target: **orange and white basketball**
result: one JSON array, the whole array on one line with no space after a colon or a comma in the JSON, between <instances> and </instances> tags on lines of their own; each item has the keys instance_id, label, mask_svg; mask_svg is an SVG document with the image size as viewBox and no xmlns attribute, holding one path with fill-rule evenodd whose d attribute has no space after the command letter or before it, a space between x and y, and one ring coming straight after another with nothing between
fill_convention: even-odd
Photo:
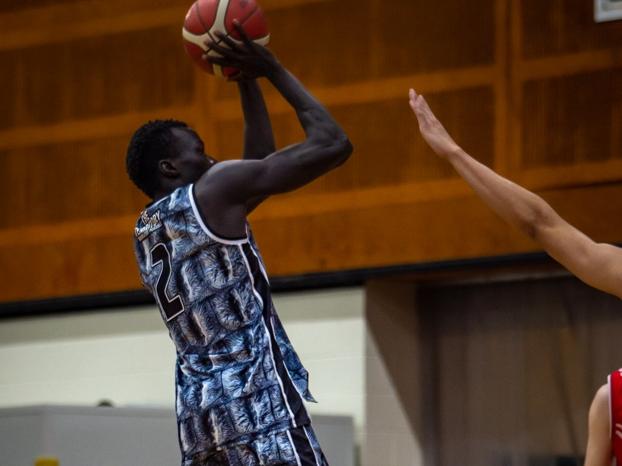
<instances>
[{"instance_id":1,"label":"orange and white basketball","mask_svg":"<svg viewBox=\"0 0 622 466\"><path fill-rule=\"evenodd\" d=\"M202 59L203 54L218 56L217 52L208 49L206 42L211 41L218 43L219 41L215 33L220 32L228 36L235 41L241 43L241 39L233 24L236 19L241 23L249 38L260 45L267 45L270 37L265 15L255 0L197 0L190 8L185 18L182 34L186 50L195 63L208 72L219 76L228 77L234 76L238 71L234 68L223 68L218 65L214 65Z\"/></svg>"}]
</instances>

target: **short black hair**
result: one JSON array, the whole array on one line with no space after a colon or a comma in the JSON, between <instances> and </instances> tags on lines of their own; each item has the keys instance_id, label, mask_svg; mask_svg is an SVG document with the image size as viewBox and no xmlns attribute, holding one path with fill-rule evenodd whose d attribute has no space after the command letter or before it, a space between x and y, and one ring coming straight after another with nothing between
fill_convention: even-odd
<instances>
[{"instance_id":1,"label":"short black hair","mask_svg":"<svg viewBox=\"0 0 622 466\"><path fill-rule=\"evenodd\" d=\"M186 123L178 120L167 119L149 121L136 130L131 139L128 148L126 158L126 170L132 182L148 196L153 198L158 187L157 167L159 161L170 156L174 140L171 128L189 128Z\"/></svg>"}]
</instances>

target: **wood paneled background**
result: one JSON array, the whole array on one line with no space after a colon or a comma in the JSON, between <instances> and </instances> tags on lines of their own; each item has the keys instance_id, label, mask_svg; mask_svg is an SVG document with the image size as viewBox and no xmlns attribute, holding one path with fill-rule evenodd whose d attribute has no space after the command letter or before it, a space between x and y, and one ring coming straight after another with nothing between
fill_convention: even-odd
<instances>
[{"instance_id":1,"label":"wood paneled background","mask_svg":"<svg viewBox=\"0 0 622 466\"><path fill-rule=\"evenodd\" d=\"M263 0L272 32L272 47L281 59L339 118L357 148L348 165L298 192L268 201L251 219L272 275L279 276L534 251L535 245L497 220L470 192L465 184L423 145L405 99L411 85L423 92L457 140L472 154L513 179L543 194L563 215L600 241L622 241L622 22L595 24L590 0ZM0 266L3 275L0 302L138 289L139 283L131 248L132 226L146 199L126 179L124 163L126 144L134 129L149 118L173 117L189 121L205 138L209 153L229 158L240 154L242 123L235 87L206 76L193 67L183 51L180 30L189 0L3 0L0 4ZM269 86L264 86L280 146L302 137L294 115Z\"/></svg>"}]
</instances>

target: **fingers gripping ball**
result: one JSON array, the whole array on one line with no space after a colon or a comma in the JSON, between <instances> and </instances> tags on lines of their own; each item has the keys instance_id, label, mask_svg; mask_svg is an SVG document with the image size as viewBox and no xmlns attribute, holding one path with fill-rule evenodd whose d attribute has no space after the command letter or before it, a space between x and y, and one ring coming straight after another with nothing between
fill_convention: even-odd
<instances>
[{"instance_id":1,"label":"fingers gripping ball","mask_svg":"<svg viewBox=\"0 0 622 466\"><path fill-rule=\"evenodd\" d=\"M265 15L255 0L197 0L190 8L186 16L182 33L186 50L195 63L207 72L224 77L232 77L239 71L234 68L224 68L216 64L212 64L202 58L204 54L211 56L220 56L215 50L208 49L206 42L211 41L224 45L214 33L220 32L227 35L237 43L242 43L241 38L233 23L235 19L241 24L251 40L263 46L268 44L270 37Z\"/></svg>"}]
</instances>

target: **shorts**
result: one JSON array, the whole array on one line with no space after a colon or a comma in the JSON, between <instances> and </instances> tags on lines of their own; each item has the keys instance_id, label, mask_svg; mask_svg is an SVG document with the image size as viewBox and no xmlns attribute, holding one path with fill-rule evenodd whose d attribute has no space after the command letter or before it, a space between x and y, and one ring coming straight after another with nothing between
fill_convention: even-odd
<instances>
[{"instance_id":1,"label":"shorts","mask_svg":"<svg viewBox=\"0 0 622 466\"><path fill-rule=\"evenodd\" d=\"M288 430L258 435L244 443L225 445L220 447L217 452L212 452L205 454L199 454L182 461L182 466L329 466L320 447L311 425L307 425Z\"/></svg>"}]
</instances>

